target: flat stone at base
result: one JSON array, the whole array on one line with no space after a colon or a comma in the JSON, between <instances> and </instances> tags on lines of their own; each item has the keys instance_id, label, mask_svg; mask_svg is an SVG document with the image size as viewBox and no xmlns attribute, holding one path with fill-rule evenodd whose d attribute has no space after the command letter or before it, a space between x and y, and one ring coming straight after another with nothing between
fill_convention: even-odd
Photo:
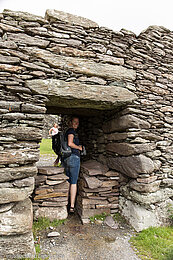
<instances>
[{"instance_id":1,"label":"flat stone at base","mask_svg":"<svg viewBox=\"0 0 173 260\"><path fill-rule=\"evenodd\" d=\"M37 219L39 217L46 217L50 219L52 222L55 219L61 220L62 219L66 219L68 215L67 212L67 207L65 206L61 207L38 207L34 208L34 218Z\"/></svg>"},{"instance_id":2,"label":"flat stone at base","mask_svg":"<svg viewBox=\"0 0 173 260\"><path fill-rule=\"evenodd\" d=\"M20 235L8 236L0 236L0 259L17 259L26 258L33 259L35 256L35 252L34 241L32 232L31 232L24 234Z\"/></svg>"},{"instance_id":3,"label":"flat stone at base","mask_svg":"<svg viewBox=\"0 0 173 260\"><path fill-rule=\"evenodd\" d=\"M60 233L58 232L51 232L46 236L49 237L55 237L60 236Z\"/></svg>"},{"instance_id":4,"label":"flat stone at base","mask_svg":"<svg viewBox=\"0 0 173 260\"><path fill-rule=\"evenodd\" d=\"M89 218L83 219L85 218L81 218L82 225L83 224L89 224L90 223L90 219Z\"/></svg>"},{"instance_id":5,"label":"flat stone at base","mask_svg":"<svg viewBox=\"0 0 173 260\"><path fill-rule=\"evenodd\" d=\"M107 216L104 221L103 223L114 229L117 229L119 225L118 224L117 222L116 224L112 216Z\"/></svg>"}]
</instances>

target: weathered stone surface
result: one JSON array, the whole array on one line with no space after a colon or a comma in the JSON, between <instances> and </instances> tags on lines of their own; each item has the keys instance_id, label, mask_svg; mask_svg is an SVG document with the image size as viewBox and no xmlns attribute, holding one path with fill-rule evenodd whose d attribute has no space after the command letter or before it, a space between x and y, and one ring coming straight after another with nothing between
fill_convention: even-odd
<instances>
[{"instance_id":1,"label":"weathered stone surface","mask_svg":"<svg viewBox=\"0 0 173 260\"><path fill-rule=\"evenodd\" d=\"M119 225L118 224L117 222L116 224L112 216L107 216L104 221L103 223L114 229L117 229Z\"/></svg>"},{"instance_id":2,"label":"weathered stone surface","mask_svg":"<svg viewBox=\"0 0 173 260\"><path fill-rule=\"evenodd\" d=\"M123 104L128 103L135 99L137 97L129 91L127 89L113 86L108 88L107 86L83 84L79 82L67 82L60 80L50 79L52 80L32 80L26 82L26 86L31 89L35 93L45 95L50 99L47 103L47 106L57 106L69 108L82 108L103 109L112 109Z\"/></svg>"},{"instance_id":3,"label":"weathered stone surface","mask_svg":"<svg viewBox=\"0 0 173 260\"><path fill-rule=\"evenodd\" d=\"M42 106L38 106L31 104L22 104L21 109L22 112L24 113L28 112L29 113L38 113L42 114L46 113L46 108Z\"/></svg>"},{"instance_id":4,"label":"weathered stone surface","mask_svg":"<svg viewBox=\"0 0 173 260\"><path fill-rule=\"evenodd\" d=\"M74 15L60 11L52 9L48 9L47 11L46 9L45 19L46 19L52 23L53 22L57 22L62 21L69 24L82 26L86 28L94 28L98 27L98 24L86 18L81 17L76 15Z\"/></svg>"},{"instance_id":5,"label":"weathered stone surface","mask_svg":"<svg viewBox=\"0 0 173 260\"><path fill-rule=\"evenodd\" d=\"M119 202L119 206L122 214L133 227L137 232L142 231L142 230L152 226L154 227L160 225L160 223L156 216L155 212L153 210L149 210L134 202L130 200L128 200L122 197L120 197Z\"/></svg>"},{"instance_id":6,"label":"weathered stone surface","mask_svg":"<svg viewBox=\"0 0 173 260\"><path fill-rule=\"evenodd\" d=\"M42 134L40 129L33 127L19 127L21 126L13 128L9 127L1 129L0 130L0 134L7 135L11 135L15 137L16 139L21 140L29 140L33 141L35 140L40 141L42 138Z\"/></svg>"},{"instance_id":7,"label":"weathered stone surface","mask_svg":"<svg viewBox=\"0 0 173 260\"><path fill-rule=\"evenodd\" d=\"M141 174L140 178L137 178L137 182L142 183L147 183L145 184L150 183L157 180L157 176L151 176L147 178L141 178L142 176Z\"/></svg>"},{"instance_id":8,"label":"weathered stone surface","mask_svg":"<svg viewBox=\"0 0 173 260\"><path fill-rule=\"evenodd\" d=\"M20 59L16 57L12 57L0 55L0 63L16 64L20 63Z\"/></svg>"},{"instance_id":9,"label":"weathered stone surface","mask_svg":"<svg viewBox=\"0 0 173 260\"><path fill-rule=\"evenodd\" d=\"M107 143L106 150L109 152L118 153L116 154L125 155L125 156L128 155L138 154L146 152L153 150L156 146L155 144L137 144L121 143L109 143L108 145Z\"/></svg>"},{"instance_id":10,"label":"weathered stone surface","mask_svg":"<svg viewBox=\"0 0 173 260\"><path fill-rule=\"evenodd\" d=\"M102 181L99 180L95 177L90 177L86 175L83 175L83 177L85 180L87 184L90 189L94 189L102 186Z\"/></svg>"},{"instance_id":11,"label":"weathered stone surface","mask_svg":"<svg viewBox=\"0 0 173 260\"><path fill-rule=\"evenodd\" d=\"M1 259L5 259L3 258L10 259L14 259L14 255L16 259L27 258L32 259L34 258L36 253L35 250L34 244L34 240L32 232L27 232L29 233L18 235L4 236L0 236L0 255Z\"/></svg>"},{"instance_id":12,"label":"weathered stone surface","mask_svg":"<svg viewBox=\"0 0 173 260\"><path fill-rule=\"evenodd\" d=\"M169 187L173 188L173 179L171 178L166 178L168 179L163 179L161 183L161 185L166 186L164 187Z\"/></svg>"},{"instance_id":13,"label":"weathered stone surface","mask_svg":"<svg viewBox=\"0 0 173 260\"><path fill-rule=\"evenodd\" d=\"M147 205L154 204L159 202L164 201L168 199L173 196L173 189L171 188L159 188L161 189L155 192L146 194L142 194L136 191L132 190L127 186L122 186L120 189L124 197L131 200L141 204L142 205Z\"/></svg>"},{"instance_id":14,"label":"weathered stone surface","mask_svg":"<svg viewBox=\"0 0 173 260\"><path fill-rule=\"evenodd\" d=\"M10 16L17 19L22 20L22 19L26 21L33 22L38 22L42 24L46 23L46 21L43 17L28 13L28 12L17 11L13 11L8 9L4 9L3 11L3 15L6 16Z\"/></svg>"},{"instance_id":15,"label":"weathered stone surface","mask_svg":"<svg viewBox=\"0 0 173 260\"><path fill-rule=\"evenodd\" d=\"M93 160L88 160L90 161L87 161L83 163L82 162L81 168L82 172L83 172L91 176L96 175L104 175L107 171L108 173L109 168L105 165L102 164L98 162Z\"/></svg>"},{"instance_id":16,"label":"weathered stone surface","mask_svg":"<svg viewBox=\"0 0 173 260\"><path fill-rule=\"evenodd\" d=\"M48 180L47 178L46 183L46 184L51 185L56 185L64 182L64 180Z\"/></svg>"},{"instance_id":17,"label":"weathered stone surface","mask_svg":"<svg viewBox=\"0 0 173 260\"><path fill-rule=\"evenodd\" d=\"M5 71L14 73L17 72L21 72L25 70L22 66L17 66L6 64L0 64L0 71Z\"/></svg>"},{"instance_id":18,"label":"weathered stone surface","mask_svg":"<svg viewBox=\"0 0 173 260\"><path fill-rule=\"evenodd\" d=\"M41 166L43 167L38 167L38 170L39 174L44 174L49 176L50 175L55 175L64 173L64 168L62 167L45 166ZM62 175L61 176L62 178Z\"/></svg>"},{"instance_id":19,"label":"weathered stone surface","mask_svg":"<svg viewBox=\"0 0 173 260\"><path fill-rule=\"evenodd\" d=\"M114 169L132 178L136 178L142 173L151 173L155 170L153 161L149 158L143 155L136 155L138 156L124 157L108 157L107 160L108 166L112 169Z\"/></svg>"},{"instance_id":20,"label":"weathered stone surface","mask_svg":"<svg viewBox=\"0 0 173 260\"><path fill-rule=\"evenodd\" d=\"M13 33L7 33L8 38L7 36L8 41L13 41L18 44L20 45L23 44L26 46L27 45L31 46L35 46L44 47L44 48L48 46L49 42L50 41L45 40L35 37L33 37L23 33L17 33L19 34Z\"/></svg>"},{"instance_id":21,"label":"weathered stone surface","mask_svg":"<svg viewBox=\"0 0 173 260\"><path fill-rule=\"evenodd\" d=\"M10 164L17 163L24 164L36 162L39 160L39 152L38 150L20 149L21 150L17 149L19 150L2 151L0 151L0 164Z\"/></svg>"},{"instance_id":22,"label":"weathered stone surface","mask_svg":"<svg viewBox=\"0 0 173 260\"><path fill-rule=\"evenodd\" d=\"M155 192L160 189L159 188L161 182L160 180L152 182L153 183L147 183L149 184L144 183L140 183L135 180L133 180L129 183L129 187L137 191L143 192L144 193L148 193Z\"/></svg>"},{"instance_id":23,"label":"weathered stone surface","mask_svg":"<svg viewBox=\"0 0 173 260\"><path fill-rule=\"evenodd\" d=\"M34 218L37 219L39 217L45 217L49 218L52 222L55 219L66 219L67 217L67 207L65 206L61 207L49 207L49 209L46 207L38 207L34 209Z\"/></svg>"},{"instance_id":24,"label":"weathered stone surface","mask_svg":"<svg viewBox=\"0 0 173 260\"><path fill-rule=\"evenodd\" d=\"M25 200L17 203L9 210L0 214L0 234L3 235L11 235L28 233L28 232L32 231L33 214L32 209L32 203L30 199L29 198Z\"/></svg>"},{"instance_id":25,"label":"weathered stone surface","mask_svg":"<svg viewBox=\"0 0 173 260\"><path fill-rule=\"evenodd\" d=\"M0 47L3 48L16 49L17 49L17 44L13 41L4 41L0 40Z\"/></svg>"},{"instance_id":26,"label":"weathered stone surface","mask_svg":"<svg viewBox=\"0 0 173 260\"><path fill-rule=\"evenodd\" d=\"M15 180L14 182L10 183L1 183L1 185L3 185L0 189L0 204L2 204L12 202L25 200L27 198L32 194L34 187L34 177L30 177L20 180Z\"/></svg>"},{"instance_id":27,"label":"weathered stone surface","mask_svg":"<svg viewBox=\"0 0 173 260\"><path fill-rule=\"evenodd\" d=\"M105 133L109 133L117 131L121 131L125 130L129 128L138 128L136 129L148 128L146 129L150 128L150 124L147 121L143 120L140 119L132 115L125 115L120 117L119 117L108 121L103 124L103 130Z\"/></svg>"},{"instance_id":28,"label":"weathered stone surface","mask_svg":"<svg viewBox=\"0 0 173 260\"><path fill-rule=\"evenodd\" d=\"M68 196L68 192L56 191L58 192L52 192L45 194L36 195L34 198L34 200L47 199L47 198L62 197L67 197Z\"/></svg>"},{"instance_id":29,"label":"weathered stone surface","mask_svg":"<svg viewBox=\"0 0 173 260\"><path fill-rule=\"evenodd\" d=\"M101 77L106 79L125 80L135 80L136 76L136 72L135 71L131 69L127 69L122 66L114 65L103 64L94 62L87 59L68 57L52 54L52 53L46 50L41 50L37 48L24 48L25 51L29 54L33 55L38 58L40 58L52 66L61 69L65 70L64 69L75 72L76 73L81 73L85 74L89 76L96 76Z\"/></svg>"}]
</instances>

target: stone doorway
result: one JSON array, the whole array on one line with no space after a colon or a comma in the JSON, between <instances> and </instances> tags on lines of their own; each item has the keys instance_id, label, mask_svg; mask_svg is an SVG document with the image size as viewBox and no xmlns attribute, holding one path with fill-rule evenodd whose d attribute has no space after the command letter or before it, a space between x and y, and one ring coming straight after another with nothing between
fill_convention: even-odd
<instances>
[{"instance_id":1,"label":"stone doorway","mask_svg":"<svg viewBox=\"0 0 173 260\"><path fill-rule=\"evenodd\" d=\"M119 174L117 171L110 169L107 165L106 157L107 157L106 147L108 142L103 131L103 125L106 119L117 113L118 109L111 111L92 111L91 114L89 110L81 111L77 109L75 115L79 117L80 125L78 133L79 135L80 143L86 147L87 155L81 157L81 169L78 182L78 191L76 203L76 208L83 224L89 222L89 218L104 212L108 214L112 213L113 214L118 211L119 184ZM67 190L67 179L63 176L64 171L63 169L51 167L52 163L47 168L47 162L38 167L38 174L36 178L36 185L33 196L34 215L36 218L40 216L46 216L50 218L56 217L61 219L67 217L66 207L68 202L67 197L68 197ZM69 119L72 115L61 114L61 130L67 129ZM47 111L49 111L48 107Z\"/></svg>"}]
</instances>

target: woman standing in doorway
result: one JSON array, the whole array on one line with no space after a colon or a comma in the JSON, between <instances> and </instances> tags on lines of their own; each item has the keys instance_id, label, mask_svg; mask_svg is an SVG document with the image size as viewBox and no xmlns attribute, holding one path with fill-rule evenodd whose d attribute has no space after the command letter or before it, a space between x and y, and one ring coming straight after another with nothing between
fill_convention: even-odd
<instances>
[{"instance_id":1,"label":"woman standing in doorway","mask_svg":"<svg viewBox=\"0 0 173 260\"><path fill-rule=\"evenodd\" d=\"M70 156L70 157L64 159L64 163L66 175L69 177L69 180L68 180L70 184L69 190L70 194L70 208L69 212L72 213L74 213L74 208L77 190L77 182L80 169L80 151L82 151L82 147L83 146L79 145L79 140L78 135L76 132L77 129L79 125L79 118L77 117L73 117L70 122L70 128L66 131L65 136L65 137L68 142L68 146L70 146L72 151L72 153Z\"/></svg>"}]
</instances>

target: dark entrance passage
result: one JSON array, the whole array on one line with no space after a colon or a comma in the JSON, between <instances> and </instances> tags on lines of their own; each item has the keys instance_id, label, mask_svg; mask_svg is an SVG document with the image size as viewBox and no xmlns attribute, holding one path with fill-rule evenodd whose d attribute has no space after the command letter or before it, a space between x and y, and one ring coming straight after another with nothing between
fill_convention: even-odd
<instances>
[{"instance_id":1,"label":"dark entrance passage","mask_svg":"<svg viewBox=\"0 0 173 260\"><path fill-rule=\"evenodd\" d=\"M75 208L80 217L82 223L88 223L93 216L104 213L113 214L118 211L119 183L119 173L109 168L107 164L107 156L106 147L108 142L103 130L103 124L107 118L110 118L116 114L118 110L107 111L89 110L85 109L81 110L77 109L75 115L79 117L80 124L78 130L79 139L81 144L85 146L87 152L86 156L81 156L81 168L78 181L76 204ZM67 177L64 173L64 169L59 167L53 167L53 162L57 156L53 158L49 157L46 162L42 161L41 165L38 168L38 174L36 178L36 185L33 198L34 214L36 218L40 216L45 216L51 219L56 218L62 219L67 218L68 190L69 186L67 181ZM63 110L60 108L61 116L60 131L65 131L68 127L69 120L74 114L70 113L70 109L65 109L64 115L62 114ZM47 112L53 111L53 108L48 107ZM55 114L60 109L55 109Z\"/></svg>"}]
</instances>

